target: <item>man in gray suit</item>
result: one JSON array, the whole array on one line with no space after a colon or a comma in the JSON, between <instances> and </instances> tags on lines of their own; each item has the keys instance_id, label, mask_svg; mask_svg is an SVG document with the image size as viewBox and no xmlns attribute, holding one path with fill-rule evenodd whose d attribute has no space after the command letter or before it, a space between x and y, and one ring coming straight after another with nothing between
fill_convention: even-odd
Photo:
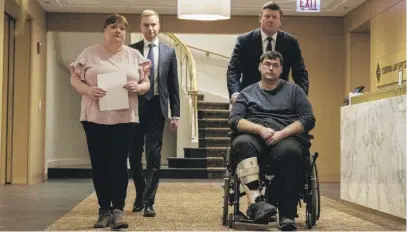
<instances>
[{"instance_id":1,"label":"man in gray suit","mask_svg":"<svg viewBox=\"0 0 407 232\"><path fill-rule=\"evenodd\" d=\"M169 126L170 131L175 131L178 127L178 122L180 114L180 107L178 77L176 53L174 49L160 42L157 36L160 28L159 17L157 13L151 10L144 10L141 15L141 29L144 39L136 43L129 46L139 50L146 58L151 60L152 64L150 68L150 78L151 90L144 95L139 97L139 112L140 122L136 127L132 147L130 154L130 164L132 172L132 176L136 187L136 198L133 207L133 212L138 212L144 209L144 216L149 217L154 217L156 213L153 208L155 197L159 182L159 174L161 157L162 139L165 121L168 116L168 104L170 105L171 117ZM142 156L144 144L144 137L146 142L146 156L147 164L145 179L143 175Z\"/></svg>"}]
</instances>

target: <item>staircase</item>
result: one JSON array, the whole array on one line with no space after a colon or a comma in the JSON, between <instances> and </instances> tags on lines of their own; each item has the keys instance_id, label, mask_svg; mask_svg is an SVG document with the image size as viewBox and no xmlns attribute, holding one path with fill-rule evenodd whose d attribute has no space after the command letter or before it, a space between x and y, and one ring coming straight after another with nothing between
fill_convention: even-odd
<instances>
[{"instance_id":1,"label":"staircase","mask_svg":"<svg viewBox=\"0 0 407 232\"><path fill-rule=\"evenodd\" d=\"M229 103L223 103L205 102L202 95L198 95L198 116L199 138L199 148L184 148L184 158L168 157L168 167L162 167L160 171L160 178L173 179L223 179L225 172L225 166L223 157L230 146L230 141L227 135L230 130L228 125L229 109ZM84 167L48 168L48 179L67 178L91 178L93 174L89 165ZM131 174L130 168L128 173Z\"/></svg>"},{"instance_id":2,"label":"staircase","mask_svg":"<svg viewBox=\"0 0 407 232\"><path fill-rule=\"evenodd\" d=\"M176 169L184 173L184 175L179 175L178 178L189 178L214 179L223 178L225 173L225 166L223 156L227 151L230 146L230 140L227 136L228 132L230 131L228 123L229 111L229 103L204 102L204 95L198 95L198 116L199 138L199 148L184 148L184 158L178 158L174 157L168 158L168 169Z\"/></svg>"}]
</instances>

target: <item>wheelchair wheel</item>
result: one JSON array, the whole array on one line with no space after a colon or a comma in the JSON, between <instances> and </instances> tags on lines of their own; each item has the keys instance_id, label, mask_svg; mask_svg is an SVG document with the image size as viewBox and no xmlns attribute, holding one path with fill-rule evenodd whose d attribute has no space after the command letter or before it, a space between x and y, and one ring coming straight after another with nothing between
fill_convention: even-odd
<instances>
[{"instance_id":1,"label":"wheelchair wheel","mask_svg":"<svg viewBox=\"0 0 407 232\"><path fill-rule=\"evenodd\" d=\"M315 163L315 170L316 184L317 190L316 188L317 196L317 213L316 220L319 220L320 216L320 186L318 172L317 166Z\"/></svg>"},{"instance_id":2,"label":"wheelchair wheel","mask_svg":"<svg viewBox=\"0 0 407 232\"><path fill-rule=\"evenodd\" d=\"M319 211L320 207L320 196L319 183L317 169L316 163L315 162L312 168L312 171L309 182L310 182L309 185L311 189L310 201L307 203L306 208L306 220L307 228L310 229L315 225L318 218Z\"/></svg>"},{"instance_id":3,"label":"wheelchair wheel","mask_svg":"<svg viewBox=\"0 0 407 232\"><path fill-rule=\"evenodd\" d=\"M224 187L223 185L224 190L224 194L223 198L224 198L223 208L222 225L225 226L226 226L228 215L228 211L230 192L230 175L228 170L226 170L226 173L224 179Z\"/></svg>"}]
</instances>

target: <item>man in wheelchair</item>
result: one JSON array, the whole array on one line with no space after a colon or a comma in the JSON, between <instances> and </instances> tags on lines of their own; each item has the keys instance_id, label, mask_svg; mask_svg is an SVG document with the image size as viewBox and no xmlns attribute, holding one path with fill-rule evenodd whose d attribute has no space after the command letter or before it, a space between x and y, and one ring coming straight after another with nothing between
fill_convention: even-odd
<instances>
[{"instance_id":1,"label":"man in wheelchair","mask_svg":"<svg viewBox=\"0 0 407 232\"><path fill-rule=\"evenodd\" d=\"M275 51L268 51L260 57L259 70L261 74L261 81L242 90L232 108L229 119L230 126L236 135L232 141L231 154L235 162L233 165L247 195L249 206L247 210L247 217L256 222L268 221L270 217L276 214L278 206L279 218L279 225L281 230L296 230L296 224L294 219L297 214L298 195L301 189L302 178L302 161L304 154L308 152L310 145L308 133L316 125L311 105L306 95L300 87L278 78L282 72L283 60L282 55ZM259 163L270 159L277 184L278 202L271 204L267 202L260 192Z\"/></svg>"}]
</instances>

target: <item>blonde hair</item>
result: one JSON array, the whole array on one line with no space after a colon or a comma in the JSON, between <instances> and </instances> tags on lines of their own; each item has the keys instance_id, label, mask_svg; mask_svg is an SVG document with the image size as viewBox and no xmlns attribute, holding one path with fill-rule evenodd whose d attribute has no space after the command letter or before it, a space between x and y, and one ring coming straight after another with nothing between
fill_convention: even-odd
<instances>
[{"instance_id":1,"label":"blonde hair","mask_svg":"<svg viewBox=\"0 0 407 232\"><path fill-rule=\"evenodd\" d=\"M145 17L156 16L158 19L159 22L159 17L158 13L152 10L145 10L141 13L140 17L142 18Z\"/></svg>"}]
</instances>

